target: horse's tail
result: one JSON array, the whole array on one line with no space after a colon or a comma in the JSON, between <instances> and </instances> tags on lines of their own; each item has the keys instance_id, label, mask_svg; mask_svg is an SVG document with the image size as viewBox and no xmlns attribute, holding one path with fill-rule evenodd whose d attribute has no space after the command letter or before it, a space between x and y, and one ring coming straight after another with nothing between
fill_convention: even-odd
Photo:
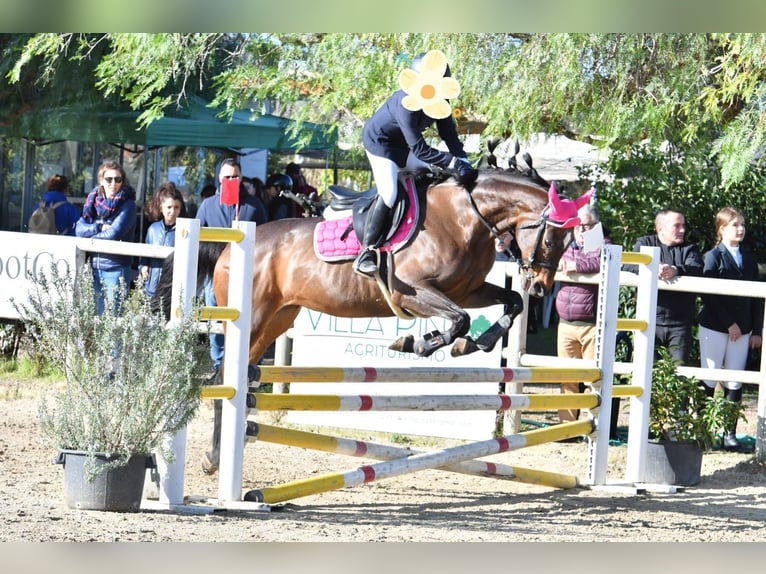
<instances>
[{"instance_id":1,"label":"horse's tail","mask_svg":"<svg viewBox=\"0 0 766 574\"><path fill-rule=\"evenodd\" d=\"M153 312L163 314L167 321L170 317L174 260L174 254L172 253L165 259L159 282L155 292L150 301L150 307ZM199 248L197 273L195 293L199 290L206 276L212 276L217 261L227 244L218 242L201 242Z\"/></svg>"}]
</instances>

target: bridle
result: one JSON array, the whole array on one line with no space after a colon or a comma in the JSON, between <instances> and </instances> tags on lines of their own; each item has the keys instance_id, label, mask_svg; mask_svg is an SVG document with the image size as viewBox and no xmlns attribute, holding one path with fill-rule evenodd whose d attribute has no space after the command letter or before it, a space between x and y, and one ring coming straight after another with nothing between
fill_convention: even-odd
<instances>
[{"instance_id":1,"label":"bridle","mask_svg":"<svg viewBox=\"0 0 766 574\"><path fill-rule=\"evenodd\" d=\"M516 241L516 229L509 230L513 240L512 243L516 243L516 249L508 248L504 250L511 260L517 262L527 278L532 276L532 269L533 265L556 272L556 266L544 261L540 261L536 259L536 255L540 247L547 226L551 225L555 227L560 227L560 225L549 219L549 213L552 205L548 204L543 210L540 216L535 222L524 225L518 228L524 230L537 228L538 231L530 257L525 260L520 250ZM479 210L470 191L466 190L471 207L481 222L490 232L496 240L502 241L502 233L494 226L489 223Z\"/></svg>"}]
</instances>

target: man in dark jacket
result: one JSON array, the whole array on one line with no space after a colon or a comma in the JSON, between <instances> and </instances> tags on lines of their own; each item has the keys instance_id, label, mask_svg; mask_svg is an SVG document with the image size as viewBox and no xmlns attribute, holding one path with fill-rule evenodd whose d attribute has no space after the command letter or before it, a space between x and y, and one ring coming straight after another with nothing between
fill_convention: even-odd
<instances>
[{"instance_id":1,"label":"man in dark jacket","mask_svg":"<svg viewBox=\"0 0 766 574\"><path fill-rule=\"evenodd\" d=\"M658 276L660 280L670 281L682 275L701 276L703 271L703 258L696 244L685 241L686 224L684 215L680 212L672 209L662 209L655 217L655 234L639 237L633 249L638 252L641 246L655 246L661 248L659 271ZM692 346L692 326L696 311L696 294L687 292L658 290L655 336L655 347L660 346L666 347L674 359L682 364L688 364ZM637 272L637 266L625 266L626 271Z\"/></svg>"},{"instance_id":2,"label":"man in dark jacket","mask_svg":"<svg viewBox=\"0 0 766 574\"><path fill-rule=\"evenodd\" d=\"M213 227L231 228L232 224L236 219L244 221L253 221L258 225L268 222L268 212L262 201L256 196L250 195L242 184L241 167L235 158L227 158L222 161L219 171L219 186L215 194L203 200L196 215L202 226ZM225 205L221 202L221 187L225 179L236 179L239 183L239 206ZM224 351L224 334L217 333L210 336L210 352L215 372L213 377L215 377L222 363ZM213 291L212 278L207 277L204 284L206 306L217 306Z\"/></svg>"}]
</instances>

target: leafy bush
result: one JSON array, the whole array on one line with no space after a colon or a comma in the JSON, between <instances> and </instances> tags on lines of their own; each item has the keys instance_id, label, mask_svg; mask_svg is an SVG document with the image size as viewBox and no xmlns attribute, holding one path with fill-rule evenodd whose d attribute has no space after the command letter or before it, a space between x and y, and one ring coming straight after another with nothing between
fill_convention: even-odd
<instances>
[{"instance_id":1,"label":"leafy bush","mask_svg":"<svg viewBox=\"0 0 766 574\"><path fill-rule=\"evenodd\" d=\"M97 475L94 453L105 453L119 456L114 464L101 467L125 465L132 454L147 455L162 447L165 435L183 428L198 410L203 372L209 368L209 357L205 345L200 340L194 313L165 325L162 319L150 311L149 302L143 287L131 290L122 307L122 314L115 314L107 301L103 315L97 316L91 270L86 265L76 279L69 274L61 275L52 267L49 276L41 274L34 278L27 303L13 303L30 330L35 333L38 349L50 363L63 372L65 383L44 396L38 409L42 431L48 442L60 449L87 451L90 457L85 470L91 480ZM172 453L163 451L163 456L172 461Z\"/></svg>"},{"instance_id":2,"label":"leafy bush","mask_svg":"<svg viewBox=\"0 0 766 574\"><path fill-rule=\"evenodd\" d=\"M735 426L731 423L744 418L742 403L735 403L720 396L708 397L697 378L680 376L676 372L676 362L665 347L658 347L659 358L655 360L652 371L649 429L652 437L658 440L676 440L682 442L695 442L704 447L709 447L714 444L716 436L722 429Z\"/></svg>"}]
</instances>

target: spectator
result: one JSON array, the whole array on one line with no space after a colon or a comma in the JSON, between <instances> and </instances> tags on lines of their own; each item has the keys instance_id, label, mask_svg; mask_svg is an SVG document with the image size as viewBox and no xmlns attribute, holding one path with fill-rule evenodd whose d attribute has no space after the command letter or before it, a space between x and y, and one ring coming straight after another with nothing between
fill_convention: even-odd
<instances>
[{"instance_id":1,"label":"spectator","mask_svg":"<svg viewBox=\"0 0 766 574\"><path fill-rule=\"evenodd\" d=\"M202 189L200 193L200 203L204 201L206 198L214 196L216 193L216 186L213 184L206 184Z\"/></svg>"},{"instance_id":2,"label":"spectator","mask_svg":"<svg viewBox=\"0 0 766 574\"><path fill-rule=\"evenodd\" d=\"M573 283L561 281L555 301L556 309L559 316L557 336L557 353L559 357L586 359L595 359L597 331L598 285L587 283ZM565 274L589 274L596 273L600 270L601 246L588 252L584 252L584 233L597 225L600 219L597 209L591 204L586 204L577 211L580 222L574 229L574 239L564 252L559 263L559 271ZM559 418L562 423L576 421L579 416L579 409L559 409ZM585 383L561 383L561 392L566 394L585 392ZM611 242L605 238L605 243Z\"/></svg>"},{"instance_id":3,"label":"spectator","mask_svg":"<svg viewBox=\"0 0 766 574\"><path fill-rule=\"evenodd\" d=\"M375 251L381 242L398 190L398 170L405 167L413 171L434 165L455 170L462 184L473 184L478 173L467 160L462 143L459 139L449 102L443 98L431 98L435 101L423 101L419 94L411 94L406 90L411 90L419 77L438 77L438 86L428 85L440 94L459 94L459 84L451 76L445 55L440 50L432 50L415 57L409 70L405 70L399 75L401 89L392 94L364 125L362 138L377 188L377 196L369 211L362 250L353 265L355 271L364 275L372 276L379 270ZM423 136L423 131L435 124L440 137L446 144L449 152L443 152L430 146Z\"/></svg>"},{"instance_id":4,"label":"spectator","mask_svg":"<svg viewBox=\"0 0 766 574\"><path fill-rule=\"evenodd\" d=\"M268 213L263 203L258 197L250 195L241 183L241 166L235 158L226 158L221 163L218 176L219 186L214 195L206 198L202 202L196 216L200 221L202 226L230 228L235 220L255 221L257 225L268 222ZM224 335L219 333L213 333L210 339L211 355L215 377L222 363L224 351ZM238 206L221 204L221 186L224 180L236 180L240 183L239 188ZM216 306L216 302L212 282L212 277L206 277L204 286L205 306Z\"/></svg>"},{"instance_id":5,"label":"spectator","mask_svg":"<svg viewBox=\"0 0 766 574\"><path fill-rule=\"evenodd\" d=\"M123 168L117 161L107 160L100 165L98 172L99 184L88 194L83 209L82 215L77 222L75 230L78 237L119 241L133 241L136 224L136 211L135 192L128 182ZM100 253L92 253L90 258L96 296L97 314L103 314L105 301L111 302L115 313L120 313L122 300L132 282L132 256Z\"/></svg>"},{"instance_id":6,"label":"spectator","mask_svg":"<svg viewBox=\"0 0 766 574\"><path fill-rule=\"evenodd\" d=\"M174 246L176 221L183 211L184 201L181 193L172 182L163 182L150 201L148 211L150 215L150 220L154 221L149 227L146 234L145 243L162 246ZM164 259L156 258L142 258L139 264L139 271L145 283L144 284L147 295L151 298L154 294L160 278Z\"/></svg>"},{"instance_id":7,"label":"spectator","mask_svg":"<svg viewBox=\"0 0 766 574\"><path fill-rule=\"evenodd\" d=\"M761 348L763 320L763 299L708 293L702 296L703 304L699 317L699 336L701 367L715 369L745 370L749 348ZM754 253L741 247L746 231L745 218L740 211L732 207L724 207L715 215L717 245L704 255L703 276L725 279L755 281L759 280L758 267ZM735 381L722 381L725 398L738 404L742 399L742 383ZM736 420L733 427L724 429L723 449L738 451L742 448L736 436ZM716 380L703 380L708 397L714 395Z\"/></svg>"},{"instance_id":8,"label":"spectator","mask_svg":"<svg viewBox=\"0 0 766 574\"><path fill-rule=\"evenodd\" d=\"M300 165L296 163L289 163L285 168L286 175L290 177L293 183L292 188L293 193L306 196L306 198L311 204L317 198L318 192L316 188L308 184L304 176ZM306 213L305 208L301 205L295 203L294 212L294 217L307 217L312 214Z\"/></svg>"},{"instance_id":9,"label":"spectator","mask_svg":"<svg viewBox=\"0 0 766 574\"><path fill-rule=\"evenodd\" d=\"M293 182L291 178L284 174L277 173L268 177L265 186L266 194L268 198L268 203L269 221L295 217L295 208L298 207L296 203L290 199L280 195L282 190L292 191L293 186Z\"/></svg>"},{"instance_id":10,"label":"spectator","mask_svg":"<svg viewBox=\"0 0 766 574\"><path fill-rule=\"evenodd\" d=\"M682 275L701 276L703 269L702 257L698 245L685 241L686 224L684 215L679 211L672 209L662 209L655 217L655 234L640 237L633 248L637 253L643 245L660 247L659 279L668 282ZM692 346L692 325L696 312L696 294L687 292L658 290L655 336L655 346L665 346L671 355L679 364L688 364ZM637 272L637 266L629 265L624 268L629 271ZM655 360L659 356L655 350Z\"/></svg>"},{"instance_id":11,"label":"spectator","mask_svg":"<svg viewBox=\"0 0 766 574\"><path fill-rule=\"evenodd\" d=\"M48 179L47 186L48 191L42 196L42 200L47 208L59 203L64 202L55 209L55 219L58 235L75 236L75 226L81 214L79 208L68 201L69 185L68 179L63 175L53 175Z\"/></svg>"}]
</instances>

